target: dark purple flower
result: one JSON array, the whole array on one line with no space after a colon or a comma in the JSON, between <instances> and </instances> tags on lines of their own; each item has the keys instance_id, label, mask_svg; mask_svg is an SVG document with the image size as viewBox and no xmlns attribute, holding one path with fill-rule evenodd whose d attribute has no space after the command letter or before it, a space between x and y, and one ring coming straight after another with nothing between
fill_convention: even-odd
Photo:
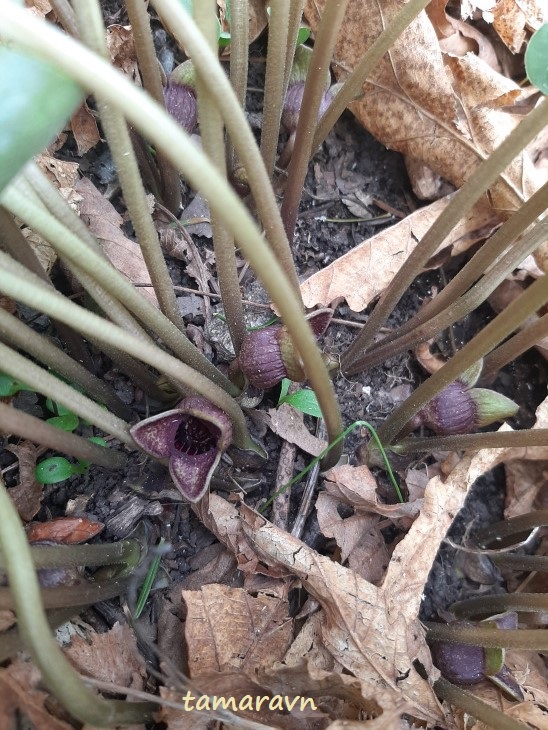
<instances>
[{"instance_id":1,"label":"dark purple flower","mask_svg":"<svg viewBox=\"0 0 548 730\"><path fill-rule=\"evenodd\" d=\"M169 76L167 85L164 91L164 97L166 108L169 113L189 134L193 133L197 125L197 103L195 91L195 74L192 62L188 60L176 67Z\"/></svg>"},{"instance_id":2,"label":"dark purple flower","mask_svg":"<svg viewBox=\"0 0 548 730\"><path fill-rule=\"evenodd\" d=\"M228 448L232 439L232 425L226 413L201 396L196 395L185 398L175 409L151 417L142 421L131 428L131 434L135 441L145 452L158 459L168 459L170 473L174 483L186 499L192 502L197 502L203 497L209 486L210 480L223 452Z\"/></svg>"}]
</instances>

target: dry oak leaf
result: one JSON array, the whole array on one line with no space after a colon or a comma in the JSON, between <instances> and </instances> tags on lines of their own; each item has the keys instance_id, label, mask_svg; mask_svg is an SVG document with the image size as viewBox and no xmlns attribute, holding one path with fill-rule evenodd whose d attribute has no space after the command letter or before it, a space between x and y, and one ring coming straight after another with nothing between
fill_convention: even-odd
<instances>
[{"instance_id":1,"label":"dry oak leaf","mask_svg":"<svg viewBox=\"0 0 548 730\"><path fill-rule=\"evenodd\" d=\"M439 476L430 480L425 491L423 509L406 536L395 548L382 587L377 588L350 570L321 555L303 543L272 525L244 505L241 512L245 531L254 549L272 564L285 566L300 578L308 592L321 603L325 613L322 635L325 646L342 665L375 692L385 692L392 696L394 702L403 698L412 706L415 717L432 722L440 722L443 713L429 683L420 676L412 663L418 659L432 681L437 677L425 642L423 629L417 618L425 583L440 544L462 504L470 486L496 463L499 451L492 449L462 458L444 482Z\"/></svg>"},{"instance_id":2,"label":"dry oak leaf","mask_svg":"<svg viewBox=\"0 0 548 730\"><path fill-rule=\"evenodd\" d=\"M288 614L288 601L263 595L251 596L245 590L218 584L211 584L202 587L200 591L182 591L182 596L187 606L187 616L185 624L185 637L188 648L189 675L193 678L202 674L238 670L252 677L257 669L270 667L272 663L281 659L291 643L293 623Z\"/></svg>"},{"instance_id":3,"label":"dry oak leaf","mask_svg":"<svg viewBox=\"0 0 548 730\"><path fill-rule=\"evenodd\" d=\"M148 282L150 278L139 244L125 236L121 229L123 219L113 206L87 178L82 178L75 184L75 189L82 197L79 207L80 216L87 224L91 233L97 238L105 254L114 267L131 282ZM157 299L152 288L142 287L138 290L153 304L158 307Z\"/></svg>"},{"instance_id":4,"label":"dry oak leaf","mask_svg":"<svg viewBox=\"0 0 548 730\"><path fill-rule=\"evenodd\" d=\"M298 411L288 404L284 403L279 408L269 409L268 413L269 417L269 426L273 432L288 442L294 444L307 453L313 456L317 456L327 447L327 442L311 434L303 423L302 416Z\"/></svg>"},{"instance_id":5,"label":"dry oak leaf","mask_svg":"<svg viewBox=\"0 0 548 730\"><path fill-rule=\"evenodd\" d=\"M307 279L300 287L305 306L310 309L317 304L326 306L339 297L344 297L352 310L359 312L366 308L389 284L421 239L448 204L451 196L447 196L413 213L397 224L361 243L353 249ZM492 230L497 221L485 199L476 205L443 242L440 248L452 247L454 254L460 253L477 240L481 233L484 237L486 228Z\"/></svg>"},{"instance_id":6,"label":"dry oak leaf","mask_svg":"<svg viewBox=\"0 0 548 730\"><path fill-rule=\"evenodd\" d=\"M363 125L384 145L419 160L459 188L492 148L476 148L476 137L484 131L474 126L475 122L453 88L451 74L445 66L434 28L423 11L407 28L381 60L363 86L363 96L349 107ZM356 66L363 55L405 3L399 0L349 0L343 30L339 35L334 54L334 68L338 80L343 81ZM530 179L523 160L527 155L523 153L506 173L506 179L499 179L490 189L495 208L513 210L539 186L537 178ZM326 0L306 0L305 16L315 31ZM495 124L507 125L507 114L498 111ZM487 137L495 130L485 130Z\"/></svg>"},{"instance_id":7,"label":"dry oak leaf","mask_svg":"<svg viewBox=\"0 0 548 730\"><path fill-rule=\"evenodd\" d=\"M100 141L100 137L97 124L87 105L85 103L75 112L70 121L71 127L77 147L78 155L83 156Z\"/></svg>"},{"instance_id":8,"label":"dry oak leaf","mask_svg":"<svg viewBox=\"0 0 548 730\"><path fill-rule=\"evenodd\" d=\"M537 30L544 22L548 21L548 10L544 0L498 0L493 10L493 27L507 47L514 53L518 53L521 49L526 36L526 29Z\"/></svg>"},{"instance_id":9,"label":"dry oak leaf","mask_svg":"<svg viewBox=\"0 0 548 730\"><path fill-rule=\"evenodd\" d=\"M136 85L141 86L141 79L137 62L134 44L133 33L131 26L124 26L113 24L108 27L106 31L106 44L113 64L129 77Z\"/></svg>"}]
</instances>

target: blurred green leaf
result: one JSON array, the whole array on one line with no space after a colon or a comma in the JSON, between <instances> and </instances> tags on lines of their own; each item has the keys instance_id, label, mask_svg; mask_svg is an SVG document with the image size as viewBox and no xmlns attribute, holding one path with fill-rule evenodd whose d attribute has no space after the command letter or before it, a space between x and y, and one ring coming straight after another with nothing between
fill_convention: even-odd
<instances>
[{"instance_id":1,"label":"blurred green leaf","mask_svg":"<svg viewBox=\"0 0 548 730\"><path fill-rule=\"evenodd\" d=\"M28 386L9 375L0 372L0 397L9 397L14 395L23 390L33 392L34 388Z\"/></svg>"},{"instance_id":2,"label":"blurred green leaf","mask_svg":"<svg viewBox=\"0 0 548 730\"><path fill-rule=\"evenodd\" d=\"M68 460L63 457L53 457L40 462L35 469L35 477L37 481L43 484L53 484L58 483L67 479L74 473L74 467Z\"/></svg>"},{"instance_id":3,"label":"blurred green leaf","mask_svg":"<svg viewBox=\"0 0 548 730\"><path fill-rule=\"evenodd\" d=\"M71 413L71 411L65 407L63 405L53 401L49 397L46 400L46 408L52 413L56 416L63 416Z\"/></svg>"},{"instance_id":4,"label":"blurred green leaf","mask_svg":"<svg viewBox=\"0 0 548 730\"><path fill-rule=\"evenodd\" d=\"M4 188L23 166L30 159L50 144L82 101L83 94L79 86L67 76L47 63L6 47L0 47L0 191Z\"/></svg>"},{"instance_id":5,"label":"blurred green leaf","mask_svg":"<svg viewBox=\"0 0 548 730\"><path fill-rule=\"evenodd\" d=\"M297 37L297 45L301 45L307 41L310 37L311 33L311 29L306 26L300 26Z\"/></svg>"},{"instance_id":6,"label":"blurred green leaf","mask_svg":"<svg viewBox=\"0 0 548 730\"><path fill-rule=\"evenodd\" d=\"M527 46L525 54L525 62L526 72L530 82L540 90L544 94L548 94L548 23L544 23L532 36Z\"/></svg>"},{"instance_id":7,"label":"blurred green leaf","mask_svg":"<svg viewBox=\"0 0 548 730\"><path fill-rule=\"evenodd\" d=\"M71 432L77 428L79 424L79 419L77 415L69 411L68 410L65 414L51 417L46 420L47 423L51 425L64 431Z\"/></svg>"}]
</instances>

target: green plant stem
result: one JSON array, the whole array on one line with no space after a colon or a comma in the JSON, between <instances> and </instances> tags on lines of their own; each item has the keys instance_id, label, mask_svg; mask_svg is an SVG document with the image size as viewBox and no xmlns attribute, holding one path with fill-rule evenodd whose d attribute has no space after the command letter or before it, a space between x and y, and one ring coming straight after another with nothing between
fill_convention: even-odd
<instances>
[{"instance_id":1,"label":"green plant stem","mask_svg":"<svg viewBox=\"0 0 548 730\"><path fill-rule=\"evenodd\" d=\"M508 611L527 612L538 612L545 613L548 609L548 596L544 594L515 593L511 594L501 595L482 596L466 600L460 601L451 605L450 609L458 618L473 618L482 616L487 617Z\"/></svg>"},{"instance_id":2,"label":"green plant stem","mask_svg":"<svg viewBox=\"0 0 548 730\"><path fill-rule=\"evenodd\" d=\"M210 162L196 147L182 129L145 94L109 65L54 28L34 18L15 6L6 3L0 7L0 37L24 47L56 64L78 80L84 86L92 90L99 86L103 94L122 109L136 128L169 156L174 165L185 175L194 188L204 196L234 236L280 313L303 362L306 374L317 396L326 425L329 441L333 441L342 432L342 421L330 378L317 346L316 340L302 313L301 302L278 261L259 233L249 213ZM327 468L338 461L342 448L341 444L332 450L323 466ZM143 359L137 352L136 357Z\"/></svg>"},{"instance_id":3,"label":"green plant stem","mask_svg":"<svg viewBox=\"0 0 548 730\"><path fill-rule=\"evenodd\" d=\"M502 448L536 446L548 446L548 429L529 429L517 431L502 431L433 437L409 437L395 443L388 448L395 453L402 454L425 452L444 451L477 450L491 448Z\"/></svg>"},{"instance_id":4,"label":"green plant stem","mask_svg":"<svg viewBox=\"0 0 548 730\"><path fill-rule=\"evenodd\" d=\"M50 0L50 3L61 24L65 31L77 39L79 36L78 29L74 12L68 0Z\"/></svg>"},{"instance_id":5,"label":"green plant stem","mask_svg":"<svg viewBox=\"0 0 548 730\"><path fill-rule=\"evenodd\" d=\"M461 709L467 714L483 722L489 727L499 730L528 730L529 726L522 723L505 714L496 708L484 702L476 697L468 691L454 685L443 678L440 678L434 682L433 688L440 699L444 700Z\"/></svg>"},{"instance_id":6,"label":"green plant stem","mask_svg":"<svg viewBox=\"0 0 548 730\"><path fill-rule=\"evenodd\" d=\"M31 546L30 549L34 565L36 569L60 567L72 567L110 565L116 565L129 563L138 565L141 553L141 547L138 541L131 538L114 543L83 545L51 545ZM0 568L4 570L7 566L2 550L0 548Z\"/></svg>"},{"instance_id":7,"label":"green plant stem","mask_svg":"<svg viewBox=\"0 0 548 730\"><path fill-rule=\"evenodd\" d=\"M288 168L288 173L281 210L281 214L288 240L292 241L309 160L311 156L315 129L316 129L321 100L325 89L325 79L329 69L338 33L349 0L331 0L325 4L317 34L304 90L295 137L294 148Z\"/></svg>"},{"instance_id":8,"label":"green plant stem","mask_svg":"<svg viewBox=\"0 0 548 730\"><path fill-rule=\"evenodd\" d=\"M124 467L127 460L125 454L96 445L88 440L74 434L65 432L35 417L25 413L4 403L0 403L0 419L3 431L19 437L29 439L43 446L110 469L120 469Z\"/></svg>"},{"instance_id":9,"label":"green plant stem","mask_svg":"<svg viewBox=\"0 0 548 730\"><path fill-rule=\"evenodd\" d=\"M131 311L152 331L156 333L174 352L192 367L205 373L211 380L235 395L239 392L197 349L177 328L174 324L163 315L134 288L127 279L99 254L89 248L47 212L43 210L22 194L12 184L0 193L0 201L17 216L24 220L62 255L89 275L97 279L102 287Z\"/></svg>"},{"instance_id":10,"label":"green plant stem","mask_svg":"<svg viewBox=\"0 0 548 730\"><path fill-rule=\"evenodd\" d=\"M446 624L425 622L427 629L427 642L438 641L460 643L477 646L513 649L525 649L535 651L544 651L548 649L548 632L544 629L502 629L479 626L468 627L455 624Z\"/></svg>"},{"instance_id":11,"label":"green plant stem","mask_svg":"<svg viewBox=\"0 0 548 730\"><path fill-rule=\"evenodd\" d=\"M212 210L210 216L212 230L217 276L228 328L235 353L238 356L245 334L244 315L233 236L226 230L216 212ZM225 156L224 131L223 121L201 72L196 71L196 87L199 122L203 149L223 177L227 177L227 168ZM203 1L194 5L194 16L198 26L213 48L218 44L215 23L216 17L216 0Z\"/></svg>"},{"instance_id":12,"label":"green plant stem","mask_svg":"<svg viewBox=\"0 0 548 730\"><path fill-rule=\"evenodd\" d=\"M241 108L245 110L247 86L249 46L249 7L248 0L231 0L230 40L230 82L237 100ZM232 141L228 138L226 156L230 172L233 172L237 165Z\"/></svg>"},{"instance_id":13,"label":"green plant stem","mask_svg":"<svg viewBox=\"0 0 548 730\"><path fill-rule=\"evenodd\" d=\"M99 379L53 344L48 338L35 331L4 309L0 307L0 340L24 350L45 364L69 382L79 384L92 399L107 406L114 414L127 421L131 419L131 409L123 403L109 386Z\"/></svg>"},{"instance_id":14,"label":"green plant stem","mask_svg":"<svg viewBox=\"0 0 548 730\"><path fill-rule=\"evenodd\" d=\"M211 50L190 16L184 10L179 0L152 0L153 5L179 43L184 47L191 58L197 71L202 72L204 79L208 81L210 91L220 111L239 159L246 171L248 180L267 239L297 297L301 298L298 279L291 250L278 209L277 202L252 131L249 126L238 100L235 96L230 83L218 62L217 56ZM201 186L191 181L194 187L199 190ZM213 199L208 198L211 205Z\"/></svg>"},{"instance_id":15,"label":"green plant stem","mask_svg":"<svg viewBox=\"0 0 548 730\"><path fill-rule=\"evenodd\" d=\"M378 431L379 438L385 447L393 442L398 434L415 414L439 392L453 381L463 372L479 360L520 325L533 312L542 306L548 299L548 277L544 276L538 279L521 295L479 333L425 382L421 384L401 406L395 410Z\"/></svg>"},{"instance_id":16,"label":"green plant stem","mask_svg":"<svg viewBox=\"0 0 548 730\"><path fill-rule=\"evenodd\" d=\"M137 60L143 83L144 88L160 105L165 107L163 88L158 59L156 55L147 7L141 0L126 0L125 5L132 30ZM181 181L178 173L161 151L156 158L161 180L164 204L176 217L181 207Z\"/></svg>"},{"instance_id":17,"label":"green plant stem","mask_svg":"<svg viewBox=\"0 0 548 730\"><path fill-rule=\"evenodd\" d=\"M69 301L61 295L48 289L37 280L32 281L29 275L21 277L21 267L0 251L0 290L31 307L64 321L70 321L74 327L100 342L123 349L131 355L164 373L192 391L201 394L227 413L233 422L234 430L234 442L242 448L256 449L248 434L243 413L235 401L222 389L217 386L207 378L156 346L144 342L111 323ZM71 410L76 411L72 405Z\"/></svg>"},{"instance_id":18,"label":"green plant stem","mask_svg":"<svg viewBox=\"0 0 548 730\"><path fill-rule=\"evenodd\" d=\"M127 592L130 579L125 578L94 582L82 579L71 585L67 585L51 587L42 587L40 591L43 607L46 609L84 606L114 598ZM0 610L14 610L15 602L9 588L0 588Z\"/></svg>"},{"instance_id":19,"label":"green plant stem","mask_svg":"<svg viewBox=\"0 0 548 730\"><path fill-rule=\"evenodd\" d=\"M387 360L405 350L413 348L418 343L427 341L457 321L462 319L477 308L518 265L522 261L544 241L548 233L548 220L538 224L527 233L523 235L522 239L503 255L483 278L466 293L423 324L416 327L406 334L393 340L384 345L384 341L355 361L345 374L350 375Z\"/></svg>"},{"instance_id":20,"label":"green plant stem","mask_svg":"<svg viewBox=\"0 0 548 730\"><path fill-rule=\"evenodd\" d=\"M268 177L272 178L274 170L280 127L280 123L285 91L284 87L286 67L285 67L288 42L288 30L290 7L290 0L279 0L272 4L269 25L267 58L263 110L263 122L261 134L261 152Z\"/></svg>"},{"instance_id":21,"label":"green plant stem","mask_svg":"<svg viewBox=\"0 0 548 730\"><path fill-rule=\"evenodd\" d=\"M475 536L476 542L482 547L495 547L492 544L505 538L528 531L540 526L544 526L548 525L548 509L538 510L522 515L495 523L477 532Z\"/></svg>"},{"instance_id":22,"label":"green plant stem","mask_svg":"<svg viewBox=\"0 0 548 730\"><path fill-rule=\"evenodd\" d=\"M454 227L515 157L545 126L548 118L548 99L544 99L537 108L528 115L522 121L490 156L480 164L454 196L448 205L430 228L394 277L360 333L352 345L341 358L341 368L344 373L353 365L355 360L371 345L376 334L386 321L390 313L412 281Z\"/></svg>"},{"instance_id":23,"label":"green plant stem","mask_svg":"<svg viewBox=\"0 0 548 730\"><path fill-rule=\"evenodd\" d=\"M0 512L2 516L0 527L0 546L7 563L7 573L20 633L33 660L40 670L45 684L72 716L84 723L104 727L120 724L142 723L151 720L154 707L147 703L130 703L106 700L87 689L62 652L57 642L53 639L42 603L40 591L28 545L21 522L2 482L0 480Z\"/></svg>"},{"instance_id":24,"label":"green plant stem","mask_svg":"<svg viewBox=\"0 0 548 730\"><path fill-rule=\"evenodd\" d=\"M523 258L530 254L529 244L521 240L508 247L548 207L548 182L532 196L481 248L465 265L441 292L427 303L409 320L379 342L372 345L366 353L355 360L347 373L352 374L390 357L404 350L409 342L415 344L424 332L429 332L427 340L436 330L432 322L442 323L440 328L447 326L463 315L453 318L449 316L458 300L478 279L471 304L483 301L491 292L506 270L510 270L520 255L519 251L523 251ZM505 264L499 259L506 248ZM434 319L445 310L446 318ZM534 239L529 238L534 248Z\"/></svg>"},{"instance_id":25,"label":"green plant stem","mask_svg":"<svg viewBox=\"0 0 548 730\"><path fill-rule=\"evenodd\" d=\"M287 91L291 70L296 48L298 34L303 15L304 4L304 0L290 0L290 7L288 21L287 41L286 48L284 79L282 102Z\"/></svg>"},{"instance_id":26,"label":"green plant stem","mask_svg":"<svg viewBox=\"0 0 548 730\"><path fill-rule=\"evenodd\" d=\"M428 4L431 0L409 0L401 9L366 52L354 70L345 81L319 122L315 130L312 148L312 153L324 142L328 134L349 104L362 93L362 88L367 78L383 55L390 49L401 34Z\"/></svg>"},{"instance_id":27,"label":"green plant stem","mask_svg":"<svg viewBox=\"0 0 548 730\"><path fill-rule=\"evenodd\" d=\"M150 212L144 188L126 122L121 112L98 92L96 97L104 132L108 142L131 221L133 225L161 310L181 332L185 331L184 325L173 289L173 285ZM82 40L99 55L109 59L105 36L105 30L98 0L72 0Z\"/></svg>"},{"instance_id":28,"label":"green plant stem","mask_svg":"<svg viewBox=\"0 0 548 730\"><path fill-rule=\"evenodd\" d=\"M92 400L21 355L0 341L0 359L3 371L27 384L56 402L60 403L80 417L106 432L114 436L130 447L134 447L134 442L129 434L128 425L125 421L110 413Z\"/></svg>"},{"instance_id":29,"label":"green plant stem","mask_svg":"<svg viewBox=\"0 0 548 730\"><path fill-rule=\"evenodd\" d=\"M548 335L548 314L543 315L534 321L486 356L482 370L481 379L488 382L507 364L518 357L539 342Z\"/></svg>"}]
</instances>

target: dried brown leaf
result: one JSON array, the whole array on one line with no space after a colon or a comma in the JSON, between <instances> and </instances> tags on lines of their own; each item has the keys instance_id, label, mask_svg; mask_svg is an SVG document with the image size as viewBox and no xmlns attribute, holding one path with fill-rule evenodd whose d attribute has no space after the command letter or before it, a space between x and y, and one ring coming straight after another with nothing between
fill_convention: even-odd
<instances>
[{"instance_id":1,"label":"dried brown leaf","mask_svg":"<svg viewBox=\"0 0 548 730\"><path fill-rule=\"evenodd\" d=\"M255 598L242 589L216 584L201 587L201 591L183 591L182 595L187 607L187 617L185 625L185 636L188 647L190 676L194 678L206 673L238 670L252 676L257 669L269 667L274 662L282 658L291 642L292 622L288 615L288 601L259 594Z\"/></svg>"},{"instance_id":2,"label":"dried brown leaf","mask_svg":"<svg viewBox=\"0 0 548 730\"><path fill-rule=\"evenodd\" d=\"M119 271L131 282L150 282L150 277L141 252L139 245L125 236L121 229L123 219L110 202L99 191L88 178L82 178L75 184L75 189L82 197L79 207L80 215L89 227L90 231L99 241L107 257L113 265ZM152 303L158 306L157 300L152 288L142 287L138 290Z\"/></svg>"},{"instance_id":3,"label":"dried brown leaf","mask_svg":"<svg viewBox=\"0 0 548 730\"><path fill-rule=\"evenodd\" d=\"M38 483L35 477L35 471L38 448L31 441L24 441L17 445L9 444L4 447L17 457L19 464L19 482L17 486L8 489L9 494L22 520L27 522L33 518L40 509L42 497L42 485Z\"/></svg>"},{"instance_id":4,"label":"dried brown leaf","mask_svg":"<svg viewBox=\"0 0 548 730\"><path fill-rule=\"evenodd\" d=\"M498 0L493 9L493 27L507 47L514 53L518 53L521 49L526 37L526 28L535 30L548 20L548 10L542 0Z\"/></svg>"},{"instance_id":5,"label":"dried brown leaf","mask_svg":"<svg viewBox=\"0 0 548 730\"><path fill-rule=\"evenodd\" d=\"M383 144L419 160L458 187L467 179L483 158L493 150L500 135L506 135L517 121L499 110L492 115L476 115L466 100L466 86L478 84L473 74L475 63L470 61L460 67L461 75L454 76L443 61L452 61L458 68L461 60L442 56L433 26L425 13L421 13L401 35L377 66L363 86L363 96L349 107L364 126ZM340 33L334 56L335 73L341 81L354 69L364 53L401 8L402 0L350 0L345 18L344 32ZM522 153L505 172L504 181L500 179L489 189L495 209L513 210L541 184L526 153ZM508 90L508 85L517 90L517 85L498 75L490 77L485 86L484 104ZM312 27L316 29L325 0L307 0L305 7L306 16ZM487 73L491 67L475 58Z\"/></svg>"},{"instance_id":6,"label":"dried brown leaf","mask_svg":"<svg viewBox=\"0 0 548 730\"><path fill-rule=\"evenodd\" d=\"M80 544L89 540L97 535L103 530L104 526L101 522L84 517L62 517L43 522L30 523L27 528L27 539L31 543L45 540L67 545Z\"/></svg>"},{"instance_id":7,"label":"dried brown leaf","mask_svg":"<svg viewBox=\"0 0 548 730\"><path fill-rule=\"evenodd\" d=\"M327 442L311 434L303 423L302 416L298 411L288 404L284 403L280 407L273 409L269 409L269 426L274 433L290 443L294 444L304 451L314 456L318 456L327 446Z\"/></svg>"},{"instance_id":8,"label":"dried brown leaf","mask_svg":"<svg viewBox=\"0 0 548 730\"><path fill-rule=\"evenodd\" d=\"M415 212L397 224L365 241L323 269L309 277L300 287L305 307L311 308L317 304L326 306L339 297L344 297L352 310L359 312L366 308L388 285L423 236L448 204L450 197L445 197ZM477 232L482 230L484 236L486 226L490 229L497 223L488 203L484 201L477 204L467 217L456 226L440 248L453 247L456 253L466 249L465 242L475 241Z\"/></svg>"},{"instance_id":9,"label":"dried brown leaf","mask_svg":"<svg viewBox=\"0 0 548 730\"><path fill-rule=\"evenodd\" d=\"M132 629L126 625L116 623L110 630L102 634L91 633L87 641L79 636L73 637L71 645L65 649L65 653L73 665L83 674L99 680L139 690L143 689L146 672L145 663L137 648L136 638Z\"/></svg>"},{"instance_id":10,"label":"dried brown leaf","mask_svg":"<svg viewBox=\"0 0 548 730\"><path fill-rule=\"evenodd\" d=\"M49 0L26 0L26 7L28 7L31 13L35 15L40 18L45 18L52 10L52 6Z\"/></svg>"},{"instance_id":11,"label":"dried brown leaf","mask_svg":"<svg viewBox=\"0 0 548 730\"><path fill-rule=\"evenodd\" d=\"M83 156L91 149L100 141L100 137L97 124L87 105L83 104L75 113L70 120L71 127L77 147L78 155Z\"/></svg>"},{"instance_id":12,"label":"dried brown leaf","mask_svg":"<svg viewBox=\"0 0 548 730\"><path fill-rule=\"evenodd\" d=\"M106 33L106 42L113 64L122 71L135 83L139 86L142 84L137 62L132 31L131 26L124 26L113 24L108 27Z\"/></svg>"},{"instance_id":13,"label":"dried brown leaf","mask_svg":"<svg viewBox=\"0 0 548 730\"><path fill-rule=\"evenodd\" d=\"M249 42L251 43L263 32L267 25L268 21L268 17L266 11L266 5L264 0L249 0L248 6L249 16ZM219 8L219 17L223 31L231 31L226 19L226 0L217 0L217 5ZM230 48L226 49L229 53Z\"/></svg>"}]
</instances>

